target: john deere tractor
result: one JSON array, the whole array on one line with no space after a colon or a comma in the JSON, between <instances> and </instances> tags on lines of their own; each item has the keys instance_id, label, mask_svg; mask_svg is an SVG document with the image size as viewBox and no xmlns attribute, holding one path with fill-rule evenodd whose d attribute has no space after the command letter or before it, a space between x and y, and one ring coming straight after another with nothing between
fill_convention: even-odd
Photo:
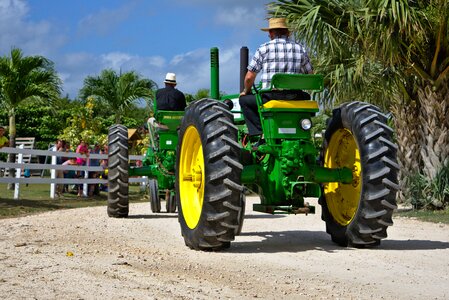
<instances>
[{"instance_id":1,"label":"john deere tractor","mask_svg":"<svg viewBox=\"0 0 449 300\"><path fill-rule=\"evenodd\" d=\"M322 208L322 218L326 224L326 230L337 245L359 247L379 245L381 240L387 236L387 228L392 225L392 213L396 207L397 177L398 165L396 159L397 147L392 139L393 131L387 124L387 118L375 105L359 102L346 103L334 109L325 131L323 147L319 149L314 145L311 134L312 118L320 111L317 101L300 99L290 100L273 100L263 103L262 96L266 93L275 91L279 93L292 90L319 91L323 90L323 77L318 75L276 74L272 79L270 88L262 90L254 88L266 144L253 149L253 141L249 140L244 120L238 107L238 94L219 98L219 69L218 49L212 48L211 53L211 99L202 99L189 105L181 123L176 154L175 183L179 220L183 237L188 247L199 250L218 250L229 247L231 242L240 232L244 218L245 202L245 187L253 188L260 198L260 203L253 204L253 210L271 214L307 214L315 212L315 207L305 202L305 197L316 197ZM241 65L241 75L245 72L247 62Z\"/></svg>"},{"instance_id":2,"label":"john deere tractor","mask_svg":"<svg viewBox=\"0 0 449 300\"><path fill-rule=\"evenodd\" d=\"M140 167L129 167L128 142L128 135L127 128L122 125L114 125L109 130L108 142L109 146L108 161L108 215L111 217L127 217L129 210L129 176L146 176L149 178L148 185L148 189L152 212L157 213L161 212L161 198L166 200L166 211L170 213L176 212L176 204L174 186L175 182L174 169L176 157L175 152L178 140L177 128L178 128L185 111L163 111L157 109L156 103L154 103L154 116L148 123L150 140L150 144Z\"/></svg>"}]
</instances>

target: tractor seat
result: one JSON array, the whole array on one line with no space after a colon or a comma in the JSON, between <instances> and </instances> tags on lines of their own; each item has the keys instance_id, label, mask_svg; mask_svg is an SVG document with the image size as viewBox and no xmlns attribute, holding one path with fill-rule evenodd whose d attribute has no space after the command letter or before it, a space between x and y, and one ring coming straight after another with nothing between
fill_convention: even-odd
<instances>
[{"instance_id":1,"label":"tractor seat","mask_svg":"<svg viewBox=\"0 0 449 300\"><path fill-rule=\"evenodd\" d=\"M295 101L287 100L271 100L263 104L263 108L268 109L311 109L316 110L314 109L319 109L318 104L316 101L310 100L293 100Z\"/></svg>"}]
</instances>

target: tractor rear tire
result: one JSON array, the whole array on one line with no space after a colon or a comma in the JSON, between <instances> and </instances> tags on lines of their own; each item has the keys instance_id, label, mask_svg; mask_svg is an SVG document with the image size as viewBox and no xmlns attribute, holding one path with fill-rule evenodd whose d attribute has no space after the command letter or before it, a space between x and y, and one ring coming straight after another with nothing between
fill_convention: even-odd
<instances>
[{"instance_id":1,"label":"tractor rear tire","mask_svg":"<svg viewBox=\"0 0 449 300\"><path fill-rule=\"evenodd\" d=\"M330 234L333 241L341 246L352 246L356 247L375 246L379 245L381 240L387 237L387 227L393 225L392 216L393 212L396 208L396 193L399 189L397 175L399 168L396 157L397 147L392 141L393 130L387 125L387 117L376 107L370 104L359 102L353 102L344 104L333 111L333 115L326 129L323 146L322 161L324 167L333 168L347 167L353 171L353 183L345 184L334 182L323 184L323 192L319 202L322 207L322 218L326 223L326 231Z\"/></svg>"},{"instance_id":2,"label":"tractor rear tire","mask_svg":"<svg viewBox=\"0 0 449 300\"><path fill-rule=\"evenodd\" d=\"M148 183L149 195L150 203L152 212L155 213L160 213L161 211L161 203L159 195L158 186L158 181L155 179L150 179Z\"/></svg>"},{"instance_id":3,"label":"tractor rear tire","mask_svg":"<svg viewBox=\"0 0 449 300\"><path fill-rule=\"evenodd\" d=\"M128 157L128 135L127 128L122 125L115 125L109 128L108 141L108 191L107 212L109 217L121 218L122 217L127 217L129 213L129 188Z\"/></svg>"},{"instance_id":4,"label":"tractor rear tire","mask_svg":"<svg viewBox=\"0 0 449 300\"><path fill-rule=\"evenodd\" d=\"M202 99L190 105L187 109L180 128L178 148L177 149L176 178L175 182L179 221L186 246L196 250L210 250L215 251L230 247L230 242L234 240L236 232L239 226L239 216L242 210L240 197L243 190L240 180L243 165L239 162L241 147L237 141L238 128L234 124L233 115L225 104L212 99Z\"/></svg>"},{"instance_id":5,"label":"tractor rear tire","mask_svg":"<svg viewBox=\"0 0 449 300\"><path fill-rule=\"evenodd\" d=\"M166 200L166 209L167 213L175 213L176 211L176 199L174 194L172 193L171 192Z\"/></svg>"}]
</instances>

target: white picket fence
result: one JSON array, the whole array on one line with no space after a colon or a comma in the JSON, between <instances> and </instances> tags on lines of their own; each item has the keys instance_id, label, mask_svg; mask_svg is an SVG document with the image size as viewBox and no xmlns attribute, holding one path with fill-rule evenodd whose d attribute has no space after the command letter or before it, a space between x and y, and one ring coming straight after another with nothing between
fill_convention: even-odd
<instances>
[{"instance_id":1,"label":"white picket fence","mask_svg":"<svg viewBox=\"0 0 449 300\"><path fill-rule=\"evenodd\" d=\"M14 199L19 199L20 193L20 184L50 184L50 198L55 199L56 184L83 184L83 195L87 198L88 188L88 184L105 184L108 180L97 178L89 178L89 172L103 172L104 168L100 166L89 166L89 159L97 159L99 160L108 158L106 154L91 154L87 157L78 153L68 152L26 149L20 148L16 148L6 147L0 148L0 153L13 153L17 154L18 158L16 163L0 162L0 169L6 170L10 168L16 169L16 178L4 177L0 177L0 183L11 183L15 184ZM88 162L86 166L80 166L60 165L56 164L57 157L64 157L87 158ZM47 156L51 157L51 164L27 163L23 163L23 155L42 156ZM84 178L56 178L56 170L79 171L84 171ZM22 170L39 170L50 169L50 177L34 177L24 178ZM138 183L146 184L148 179L145 177L128 178L130 183ZM144 156L130 155L129 158L130 161L143 160Z\"/></svg>"}]
</instances>

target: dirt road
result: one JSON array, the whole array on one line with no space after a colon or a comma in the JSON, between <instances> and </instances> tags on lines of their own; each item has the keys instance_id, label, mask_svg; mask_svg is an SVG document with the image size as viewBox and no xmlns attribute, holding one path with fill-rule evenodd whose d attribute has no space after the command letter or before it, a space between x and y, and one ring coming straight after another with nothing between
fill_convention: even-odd
<instances>
[{"instance_id":1,"label":"dirt road","mask_svg":"<svg viewBox=\"0 0 449 300\"><path fill-rule=\"evenodd\" d=\"M217 253L193 251L184 246L176 216L172 214L151 214L149 204L131 204L129 219L114 219L106 217L106 207L100 207L52 212L15 219L0 220L0 299L249 299L253 298L278 299L449 299L449 226L419 222L415 220L395 218L395 225L388 230L389 236L377 249L340 248L333 244L325 231L317 203L318 214L306 216L274 216L251 212L253 199L248 199L247 212L242 235L237 237L229 250Z\"/></svg>"}]
</instances>

